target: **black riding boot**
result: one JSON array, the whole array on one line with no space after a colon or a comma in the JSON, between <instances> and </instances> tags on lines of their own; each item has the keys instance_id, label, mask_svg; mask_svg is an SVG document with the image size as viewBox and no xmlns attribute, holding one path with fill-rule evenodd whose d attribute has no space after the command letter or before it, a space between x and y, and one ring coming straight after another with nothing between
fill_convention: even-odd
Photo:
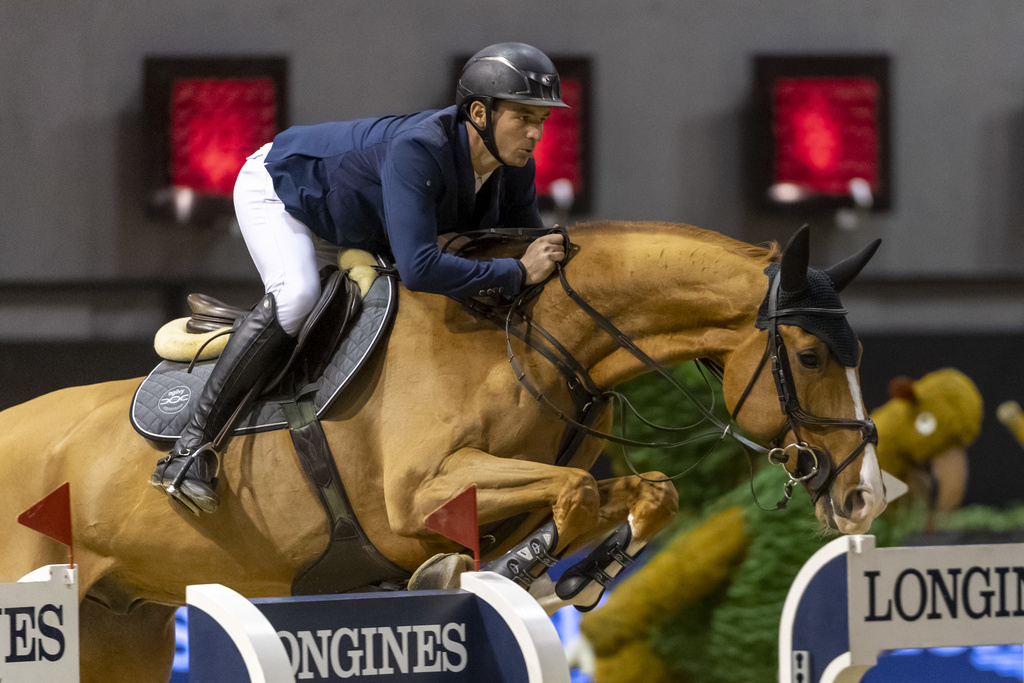
<instances>
[{"instance_id":1,"label":"black riding boot","mask_svg":"<svg viewBox=\"0 0 1024 683\"><path fill-rule=\"evenodd\" d=\"M160 460L150 482L155 487L160 488L197 514L214 512L219 504L216 488L219 465L218 457L211 443L223 428L239 404L252 389L257 394L282 359L282 350L293 340L280 326L276 317L276 305L272 294L266 294L261 301L242 321L232 334L201 393L187 425L168 456ZM175 483L184 468L180 482Z\"/></svg>"}]
</instances>

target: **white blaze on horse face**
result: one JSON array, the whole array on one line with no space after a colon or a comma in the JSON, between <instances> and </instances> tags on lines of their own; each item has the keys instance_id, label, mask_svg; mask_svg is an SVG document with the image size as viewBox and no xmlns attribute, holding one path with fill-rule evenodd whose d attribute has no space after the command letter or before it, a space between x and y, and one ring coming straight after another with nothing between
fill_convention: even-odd
<instances>
[{"instance_id":1,"label":"white blaze on horse face","mask_svg":"<svg viewBox=\"0 0 1024 683\"><path fill-rule=\"evenodd\" d=\"M884 511L886 504L885 493L874 445L868 444L865 448L862 458L859 486L859 495L854 498L855 506L848 517L834 516L838 528L842 533L853 534L865 533L869 530L872 520ZM865 420L866 416L861 392L854 367L846 369L849 388L854 403L856 419ZM837 512L835 499L833 501L833 513Z\"/></svg>"},{"instance_id":2,"label":"white blaze on horse face","mask_svg":"<svg viewBox=\"0 0 1024 683\"><path fill-rule=\"evenodd\" d=\"M861 420L865 420L865 415L862 396L855 370L854 368L846 368L846 372L850 391L853 399L856 415L856 419Z\"/></svg>"}]
</instances>

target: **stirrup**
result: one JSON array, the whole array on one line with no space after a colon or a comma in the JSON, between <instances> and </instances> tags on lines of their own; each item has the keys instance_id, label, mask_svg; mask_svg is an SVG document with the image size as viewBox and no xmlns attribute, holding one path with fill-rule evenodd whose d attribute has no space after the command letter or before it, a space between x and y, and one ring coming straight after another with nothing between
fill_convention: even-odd
<instances>
[{"instance_id":1,"label":"stirrup","mask_svg":"<svg viewBox=\"0 0 1024 683\"><path fill-rule=\"evenodd\" d=\"M173 459L170 455L158 461L157 471L151 477L149 482L152 487L164 493L173 501L197 517L201 515L202 511L195 502L186 496L182 495L179 488L172 492L169 485L163 484L163 477L158 473L169 464Z\"/></svg>"},{"instance_id":2,"label":"stirrup","mask_svg":"<svg viewBox=\"0 0 1024 683\"><path fill-rule=\"evenodd\" d=\"M217 478L215 474L208 482L200 477L187 477L188 473L200 456L209 451L214 460L218 460L218 455L212 444L208 442L195 449L184 449L180 451L171 453L158 461L156 470L150 478L150 484L165 493L174 501L181 505L194 515L198 516L203 512L211 514L216 510L219 504L219 499L215 492ZM189 481L203 484L209 491L210 502L204 505L191 496L182 485ZM173 462L184 460L181 468L172 480L168 483L165 475L167 467Z\"/></svg>"},{"instance_id":3,"label":"stirrup","mask_svg":"<svg viewBox=\"0 0 1024 683\"><path fill-rule=\"evenodd\" d=\"M557 563L559 558L553 554L558 542L558 532L553 520L533 533L528 538L496 560L486 566L485 569L507 577L527 591L535 580L551 567ZM540 572L534 573L538 568L543 566Z\"/></svg>"},{"instance_id":4,"label":"stirrup","mask_svg":"<svg viewBox=\"0 0 1024 683\"><path fill-rule=\"evenodd\" d=\"M587 612L593 609L600 601L608 585L619 571L632 565L643 550L643 546L633 555L629 555L627 550L632 539L632 532L629 522L622 525L585 558L565 571L556 584L555 593L559 599L570 601L596 582L601 588L596 600L589 605L575 605L578 611ZM609 573L613 563L618 563L619 569L614 575Z\"/></svg>"}]
</instances>

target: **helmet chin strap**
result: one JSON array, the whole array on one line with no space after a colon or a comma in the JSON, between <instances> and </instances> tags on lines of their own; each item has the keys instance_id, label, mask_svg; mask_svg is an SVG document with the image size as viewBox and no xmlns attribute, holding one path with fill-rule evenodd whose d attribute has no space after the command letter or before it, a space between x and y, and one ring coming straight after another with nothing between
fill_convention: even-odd
<instances>
[{"instance_id":1,"label":"helmet chin strap","mask_svg":"<svg viewBox=\"0 0 1024 683\"><path fill-rule=\"evenodd\" d=\"M469 114L467 107L466 118L473 127L479 134L486 148L499 163L503 165L507 165L498 152L497 146L493 136L492 109L492 98L482 98L476 101L481 101L485 107L485 125L482 127L477 124Z\"/></svg>"}]
</instances>

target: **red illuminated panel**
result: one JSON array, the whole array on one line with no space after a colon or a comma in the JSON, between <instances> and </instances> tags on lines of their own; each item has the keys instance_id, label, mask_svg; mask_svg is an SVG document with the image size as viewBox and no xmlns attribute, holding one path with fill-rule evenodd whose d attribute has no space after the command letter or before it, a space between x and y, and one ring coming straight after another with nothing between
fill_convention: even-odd
<instances>
[{"instance_id":1,"label":"red illuminated panel","mask_svg":"<svg viewBox=\"0 0 1024 683\"><path fill-rule=\"evenodd\" d=\"M170 112L171 183L175 186L190 188L201 194L231 196L235 179L247 156L272 139L276 131L275 81L269 78L234 79L184 78L175 80L171 93Z\"/></svg>"},{"instance_id":2,"label":"red illuminated panel","mask_svg":"<svg viewBox=\"0 0 1024 683\"><path fill-rule=\"evenodd\" d=\"M839 196L849 194L849 181L856 177L865 179L876 193L879 189L879 136L878 125L880 89L875 79L860 77L835 78L804 77L800 78L781 78L775 81L772 100L774 133L776 145L774 183L794 183L814 193Z\"/></svg>"},{"instance_id":3,"label":"red illuminated panel","mask_svg":"<svg viewBox=\"0 0 1024 683\"><path fill-rule=\"evenodd\" d=\"M536 186L539 195L548 195L550 183L563 177L570 180L577 195L583 191L581 165L581 130L580 121L584 113L581 109L581 83L578 79L565 78L560 81L561 97L571 108L553 108L544 128L542 141L533 152L536 165Z\"/></svg>"}]
</instances>

